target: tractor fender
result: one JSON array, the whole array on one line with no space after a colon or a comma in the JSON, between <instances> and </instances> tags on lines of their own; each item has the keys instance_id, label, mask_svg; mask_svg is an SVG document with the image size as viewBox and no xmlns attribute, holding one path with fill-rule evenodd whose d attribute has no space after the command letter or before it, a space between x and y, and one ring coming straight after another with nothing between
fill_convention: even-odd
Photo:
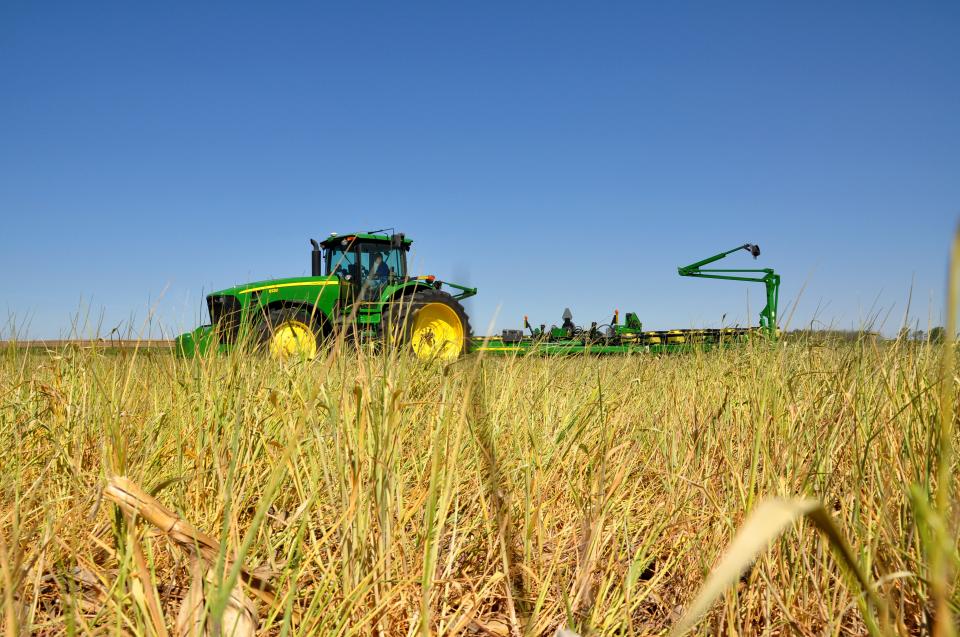
<instances>
[{"instance_id":1,"label":"tractor fender","mask_svg":"<svg viewBox=\"0 0 960 637\"><path fill-rule=\"evenodd\" d=\"M411 295L417 291L431 289L436 289L432 282L425 280L414 280L403 283L388 291L381 299L381 312L385 312L388 304L400 301L403 297Z\"/></svg>"},{"instance_id":2,"label":"tractor fender","mask_svg":"<svg viewBox=\"0 0 960 637\"><path fill-rule=\"evenodd\" d=\"M311 316L312 322L324 332L329 331L331 318L321 307L304 300L282 299L272 299L265 302L252 303L250 309L250 316L254 325L259 320L264 320L271 312L281 310L304 310Z\"/></svg>"}]
</instances>

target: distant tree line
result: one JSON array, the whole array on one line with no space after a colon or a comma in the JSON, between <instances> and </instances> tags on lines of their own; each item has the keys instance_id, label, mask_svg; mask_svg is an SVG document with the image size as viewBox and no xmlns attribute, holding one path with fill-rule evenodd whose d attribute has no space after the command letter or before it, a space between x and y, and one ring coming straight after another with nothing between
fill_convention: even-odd
<instances>
[{"instance_id":1,"label":"distant tree line","mask_svg":"<svg viewBox=\"0 0 960 637\"><path fill-rule=\"evenodd\" d=\"M861 340L894 340L885 338L878 331L866 330L820 329L796 329L783 333L783 337L788 340L809 341L855 342ZM944 341L945 329L941 326L936 326L927 331L916 329L902 328L894 339L910 342L923 342L940 343Z\"/></svg>"},{"instance_id":2,"label":"distant tree line","mask_svg":"<svg viewBox=\"0 0 960 637\"><path fill-rule=\"evenodd\" d=\"M920 329L911 330L907 328L902 328L898 334L898 339L906 341L910 341L923 342L928 340L934 343L941 343L944 339L946 329L942 326L937 326L930 329L928 333Z\"/></svg>"},{"instance_id":3,"label":"distant tree line","mask_svg":"<svg viewBox=\"0 0 960 637\"><path fill-rule=\"evenodd\" d=\"M822 329L795 329L784 333L783 336L787 340L808 342L813 341L819 342L823 341L838 342L855 342L862 339L869 340L877 340L882 338L879 332L864 330Z\"/></svg>"}]
</instances>

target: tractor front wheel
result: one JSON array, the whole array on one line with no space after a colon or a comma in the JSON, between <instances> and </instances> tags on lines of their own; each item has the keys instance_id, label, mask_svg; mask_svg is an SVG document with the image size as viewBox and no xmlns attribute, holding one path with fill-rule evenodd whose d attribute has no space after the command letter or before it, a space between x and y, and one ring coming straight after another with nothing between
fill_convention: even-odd
<instances>
[{"instance_id":1,"label":"tractor front wheel","mask_svg":"<svg viewBox=\"0 0 960 637\"><path fill-rule=\"evenodd\" d=\"M268 313L260 331L260 342L263 349L272 358L280 360L299 358L300 359L311 359L316 356L322 336L322 330L319 324L306 309L283 308L283 309L272 310Z\"/></svg>"},{"instance_id":2,"label":"tractor front wheel","mask_svg":"<svg viewBox=\"0 0 960 637\"><path fill-rule=\"evenodd\" d=\"M467 353L471 336L471 326L463 306L451 295L440 290L426 289L404 297L396 301L390 311L386 327L393 341L403 346L408 345L418 359L452 361Z\"/></svg>"}]
</instances>

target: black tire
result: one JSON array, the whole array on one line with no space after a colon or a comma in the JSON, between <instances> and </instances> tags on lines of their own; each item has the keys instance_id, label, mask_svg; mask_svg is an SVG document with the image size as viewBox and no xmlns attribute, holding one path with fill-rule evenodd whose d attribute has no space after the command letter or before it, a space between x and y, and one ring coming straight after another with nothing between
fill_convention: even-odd
<instances>
[{"instance_id":1,"label":"black tire","mask_svg":"<svg viewBox=\"0 0 960 637\"><path fill-rule=\"evenodd\" d=\"M422 288L391 302L388 310L385 314L385 319L383 328L384 338L387 342L404 349L411 347L412 333L419 312L428 305L439 304L446 306L454 313L461 323L463 339L457 358L461 357L469 353L472 337L472 329L468 316L461 303L449 293L434 289Z\"/></svg>"},{"instance_id":2,"label":"black tire","mask_svg":"<svg viewBox=\"0 0 960 637\"><path fill-rule=\"evenodd\" d=\"M285 307L274 308L265 312L259 326L257 338L257 346L260 351L269 354L271 340L279 327L286 323L293 321L300 323L308 327L313 335L316 348L318 352L326 338L326 321L324 315L318 311L312 312L310 308L303 306L289 306Z\"/></svg>"}]
</instances>

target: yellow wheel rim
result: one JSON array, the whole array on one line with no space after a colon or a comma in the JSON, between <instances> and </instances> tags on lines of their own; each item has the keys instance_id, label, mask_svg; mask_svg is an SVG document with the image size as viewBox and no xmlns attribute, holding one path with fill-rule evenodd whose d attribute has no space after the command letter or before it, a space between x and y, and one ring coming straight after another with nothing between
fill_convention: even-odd
<instances>
[{"instance_id":1,"label":"yellow wheel rim","mask_svg":"<svg viewBox=\"0 0 960 637\"><path fill-rule=\"evenodd\" d=\"M270 355L276 359L285 359L293 357L312 359L317 353L316 337L310 327L304 323L296 320L287 320L280 324L274 331L269 343Z\"/></svg>"},{"instance_id":2,"label":"yellow wheel rim","mask_svg":"<svg viewBox=\"0 0 960 637\"><path fill-rule=\"evenodd\" d=\"M456 312L447 305L440 303L428 303L419 309L414 317L411 329L411 345L416 355L422 359L454 360L462 353L464 339L464 330L462 322Z\"/></svg>"}]
</instances>

